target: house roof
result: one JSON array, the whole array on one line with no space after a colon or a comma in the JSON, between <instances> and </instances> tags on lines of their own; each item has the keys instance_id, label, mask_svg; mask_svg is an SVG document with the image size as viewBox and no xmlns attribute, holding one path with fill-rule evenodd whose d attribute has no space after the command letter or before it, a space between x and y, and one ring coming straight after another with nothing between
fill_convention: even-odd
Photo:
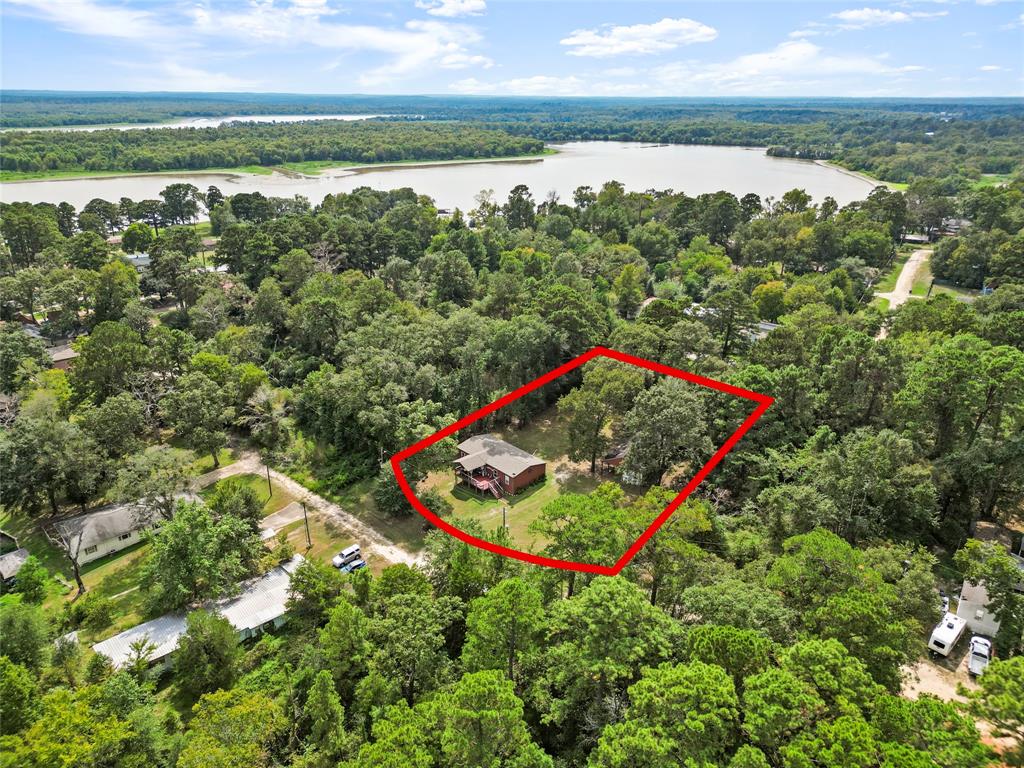
<instances>
[{"instance_id":1,"label":"house roof","mask_svg":"<svg viewBox=\"0 0 1024 768\"><path fill-rule=\"evenodd\" d=\"M454 462L468 471L487 465L509 476L516 476L528 468L546 464L543 460L491 434L482 434L471 437L459 444L458 448L467 454Z\"/></svg>"},{"instance_id":2,"label":"house roof","mask_svg":"<svg viewBox=\"0 0 1024 768\"><path fill-rule=\"evenodd\" d=\"M0 580L6 581L16 575L30 554L28 550L23 547L0 556Z\"/></svg>"},{"instance_id":3,"label":"house roof","mask_svg":"<svg viewBox=\"0 0 1024 768\"><path fill-rule=\"evenodd\" d=\"M53 362L60 362L66 360L77 358L80 354L69 345L65 345L48 350L50 357Z\"/></svg>"},{"instance_id":4,"label":"house roof","mask_svg":"<svg viewBox=\"0 0 1024 768\"><path fill-rule=\"evenodd\" d=\"M61 534L69 540L73 549L81 551L89 547L150 525L156 518L155 513L146 513L133 504L121 504L106 507L93 512L60 521L54 524Z\"/></svg>"},{"instance_id":5,"label":"house roof","mask_svg":"<svg viewBox=\"0 0 1024 768\"><path fill-rule=\"evenodd\" d=\"M296 553L293 558L259 577L241 583L239 595L207 603L204 608L222 615L239 632L256 628L285 614L291 575L304 558ZM149 656L150 661L159 661L174 652L180 638L186 631L186 614L179 611L138 625L94 645L93 650L110 658L116 668L124 665L130 657L132 643L144 638L157 647Z\"/></svg>"},{"instance_id":6,"label":"house roof","mask_svg":"<svg viewBox=\"0 0 1024 768\"><path fill-rule=\"evenodd\" d=\"M975 584L968 581L964 581L961 591L960 598L960 604L968 603L972 605L983 607L987 607L989 599L987 591L983 584Z\"/></svg>"}]
</instances>

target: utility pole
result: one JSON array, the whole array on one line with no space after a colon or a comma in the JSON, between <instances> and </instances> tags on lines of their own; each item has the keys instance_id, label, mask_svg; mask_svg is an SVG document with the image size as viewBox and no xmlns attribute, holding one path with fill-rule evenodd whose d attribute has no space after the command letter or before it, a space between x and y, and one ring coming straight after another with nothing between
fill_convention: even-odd
<instances>
[{"instance_id":1,"label":"utility pole","mask_svg":"<svg viewBox=\"0 0 1024 768\"><path fill-rule=\"evenodd\" d=\"M271 481L270 470L269 465L265 465L267 483L268 487L268 502L270 497L272 497L273 489Z\"/></svg>"},{"instance_id":2,"label":"utility pole","mask_svg":"<svg viewBox=\"0 0 1024 768\"><path fill-rule=\"evenodd\" d=\"M504 505L502 508L502 526L505 530L508 528L507 523L506 508Z\"/></svg>"},{"instance_id":3,"label":"utility pole","mask_svg":"<svg viewBox=\"0 0 1024 768\"><path fill-rule=\"evenodd\" d=\"M307 551L312 548L307 511L306 501L301 499L300 504L302 508L305 528L305 532L307 540Z\"/></svg>"}]
</instances>

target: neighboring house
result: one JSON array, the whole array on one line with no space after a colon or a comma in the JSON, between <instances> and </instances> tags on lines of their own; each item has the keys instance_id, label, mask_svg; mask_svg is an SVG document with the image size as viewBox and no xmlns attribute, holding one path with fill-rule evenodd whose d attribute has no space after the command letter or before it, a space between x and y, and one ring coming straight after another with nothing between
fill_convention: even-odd
<instances>
[{"instance_id":1,"label":"neighboring house","mask_svg":"<svg viewBox=\"0 0 1024 768\"><path fill-rule=\"evenodd\" d=\"M940 229L941 234L952 236L958 235L961 231L970 227L972 223L970 220L962 218L945 218L942 222Z\"/></svg>"},{"instance_id":2,"label":"neighboring house","mask_svg":"<svg viewBox=\"0 0 1024 768\"><path fill-rule=\"evenodd\" d=\"M127 548L142 540L143 531L152 526L159 517L153 512L148 517L133 504L121 504L111 506L54 523L54 527L67 547L70 554L82 565Z\"/></svg>"},{"instance_id":3,"label":"neighboring house","mask_svg":"<svg viewBox=\"0 0 1024 768\"><path fill-rule=\"evenodd\" d=\"M29 551L24 548L19 548L0 556L0 584L6 590L13 586L16 580L16 576L24 563L30 555Z\"/></svg>"},{"instance_id":4,"label":"neighboring house","mask_svg":"<svg viewBox=\"0 0 1024 768\"><path fill-rule=\"evenodd\" d=\"M625 459L628 452L628 444L623 444L612 448L604 454L600 461L602 471L607 472L613 472L619 469Z\"/></svg>"},{"instance_id":5,"label":"neighboring house","mask_svg":"<svg viewBox=\"0 0 1024 768\"><path fill-rule=\"evenodd\" d=\"M278 566L265 574L242 583L237 596L209 602L202 608L217 613L230 622L237 632L240 640L245 640L282 625L286 619L291 575L304 558L296 553L289 561ZM132 645L140 641L149 642L154 648L148 656L150 666L165 667L187 628L186 613L168 614L138 625L94 645L92 650L110 658L115 668L123 667L133 656Z\"/></svg>"},{"instance_id":6,"label":"neighboring house","mask_svg":"<svg viewBox=\"0 0 1024 768\"><path fill-rule=\"evenodd\" d=\"M482 434L467 439L458 445L459 457L453 462L457 479L478 492L491 493L496 497L515 495L534 483L544 479L547 464L541 459L490 434Z\"/></svg>"},{"instance_id":7,"label":"neighboring house","mask_svg":"<svg viewBox=\"0 0 1024 768\"><path fill-rule=\"evenodd\" d=\"M989 608L989 599L987 591L983 585L978 585L965 581L962 588L956 614L967 622L968 627L973 633L993 637L998 633L1000 623L993 612Z\"/></svg>"},{"instance_id":8,"label":"neighboring house","mask_svg":"<svg viewBox=\"0 0 1024 768\"><path fill-rule=\"evenodd\" d=\"M149 267L151 263L151 256L147 253L140 252L138 253L127 254L122 257L129 265L134 267L138 271Z\"/></svg>"},{"instance_id":9,"label":"neighboring house","mask_svg":"<svg viewBox=\"0 0 1024 768\"><path fill-rule=\"evenodd\" d=\"M49 349L48 351L54 368L67 371L80 354L69 345L64 345Z\"/></svg>"}]
</instances>

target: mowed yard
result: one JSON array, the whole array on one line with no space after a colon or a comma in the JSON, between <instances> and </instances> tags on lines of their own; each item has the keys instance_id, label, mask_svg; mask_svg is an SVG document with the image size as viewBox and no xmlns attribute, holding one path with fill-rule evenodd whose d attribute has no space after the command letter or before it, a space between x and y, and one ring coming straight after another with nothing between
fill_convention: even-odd
<instances>
[{"instance_id":1,"label":"mowed yard","mask_svg":"<svg viewBox=\"0 0 1024 768\"><path fill-rule=\"evenodd\" d=\"M148 543L140 542L128 548L83 565L81 571L88 593L110 600L113 624L102 631L103 636L111 635L145 620L144 595L141 590L142 566L150 548ZM19 542L40 560L54 578L50 582L45 606L55 609L75 596L76 590L69 561L43 534L37 522L20 513L0 515L0 528L15 536ZM288 506L295 500L286 490L272 482L272 492L268 492L266 478L252 473L227 479L252 488L264 503L263 514L268 516ZM327 552L334 546L334 541L347 541L344 537L331 535L323 523L311 525L314 555L320 550ZM305 532L295 531L293 525L284 530L299 553L306 550ZM216 488L217 482L203 489L200 494L206 498ZM86 631L82 635L91 642L93 633Z\"/></svg>"},{"instance_id":2,"label":"mowed yard","mask_svg":"<svg viewBox=\"0 0 1024 768\"><path fill-rule=\"evenodd\" d=\"M463 521L477 521L485 531L492 531L502 526L503 508L510 536L519 548L528 551L537 551L549 542L528 529L538 517L545 506L565 493L589 494L602 482L614 480L614 476L603 474L590 475L588 462L573 462L568 457L568 432L559 419L555 408L551 407L534 418L524 428L493 430L498 437L545 460L547 464L544 480L510 499L498 499L490 495L481 495L456 482L453 470L447 469L429 473L423 487L437 490L455 509L449 521L458 528Z\"/></svg>"}]
</instances>

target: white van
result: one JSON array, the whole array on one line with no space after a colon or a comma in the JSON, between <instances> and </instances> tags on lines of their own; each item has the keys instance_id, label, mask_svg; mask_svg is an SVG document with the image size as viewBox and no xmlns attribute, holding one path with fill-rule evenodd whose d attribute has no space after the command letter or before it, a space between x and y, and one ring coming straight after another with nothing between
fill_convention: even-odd
<instances>
[{"instance_id":1,"label":"white van","mask_svg":"<svg viewBox=\"0 0 1024 768\"><path fill-rule=\"evenodd\" d=\"M966 630L967 622L953 613L946 612L939 624L934 628L928 643L929 650L946 658Z\"/></svg>"},{"instance_id":2,"label":"white van","mask_svg":"<svg viewBox=\"0 0 1024 768\"><path fill-rule=\"evenodd\" d=\"M332 565L337 568L341 568L347 564L359 559L361 555L361 550L359 544L354 544L344 550L332 558Z\"/></svg>"}]
</instances>

